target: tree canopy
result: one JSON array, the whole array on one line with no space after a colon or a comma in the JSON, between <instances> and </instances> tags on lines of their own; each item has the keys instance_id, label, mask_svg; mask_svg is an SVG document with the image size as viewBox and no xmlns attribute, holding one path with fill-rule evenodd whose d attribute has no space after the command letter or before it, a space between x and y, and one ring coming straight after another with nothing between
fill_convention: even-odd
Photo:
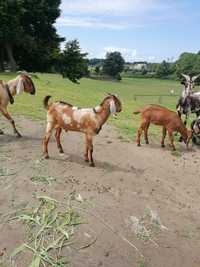
<instances>
[{"instance_id":1,"label":"tree canopy","mask_svg":"<svg viewBox=\"0 0 200 267\"><path fill-rule=\"evenodd\" d=\"M122 56L121 53L116 51L116 52L107 53L106 55L106 59L104 60L103 67L103 72L108 75L114 78L120 79L120 73L123 71L124 67L125 61Z\"/></svg>"},{"instance_id":2,"label":"tree canopy","mask_svg":"<svg viewBox=\"0 0 200 267\"><path fill-rule=\"evenodd\" d=\"M33 0L9 0L5 1L0 1L0 15L1 19L0 28L0 53L1 67L3 59L8 59L12 70L16 70L17 64L22 68L32 71L46 71L48 68L51 61L51 55L55 49L58 49L61 41L64 41L64 38L59 37L56 31L54 24L60 13L59 6L62 0L35 0L33 5Z\"/></svg>"},{"instance_id":3,"label":"tree canopy","mask_svg":"<svg viewBox=\"0 0 200 267\"><path fill-rule=\"evenodd\" d=\"M58 61L58 70L62 75L70 80L75 83L77 83L80 78L81 78L88 73L88 61L86 57L88 53L82 53L80 48L79 43L77 40L73 40L66 43L65 48L60 55L60 59Z\"/></svg>"}]
</instances>

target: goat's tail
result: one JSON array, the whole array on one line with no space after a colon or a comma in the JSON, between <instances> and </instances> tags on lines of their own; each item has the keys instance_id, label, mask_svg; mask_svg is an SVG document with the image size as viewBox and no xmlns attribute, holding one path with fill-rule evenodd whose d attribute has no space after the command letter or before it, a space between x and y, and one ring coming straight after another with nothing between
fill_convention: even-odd
<instances>
[{"instance_id":1,"label":"goat's tail","mask_svg":"<svg viewBox=\"0 0 200 267\"><path fill-rule=\"evenodd\" d=\"M52 96L48 95L44 97L46 98L43 99L43 102L44 108L48 110L49 106L48 102L51 97Z\"/></svg>"},{"instance_id":2,"label":"goat's tail","mask_svg":"<svg viewBox=\"0 0 200 267\"><path fill-rule=\"evenodd\" d=\"M135 111L132 113L136 115L141 113L141 111L139 110Z\"/></svg>"}]
</instances>

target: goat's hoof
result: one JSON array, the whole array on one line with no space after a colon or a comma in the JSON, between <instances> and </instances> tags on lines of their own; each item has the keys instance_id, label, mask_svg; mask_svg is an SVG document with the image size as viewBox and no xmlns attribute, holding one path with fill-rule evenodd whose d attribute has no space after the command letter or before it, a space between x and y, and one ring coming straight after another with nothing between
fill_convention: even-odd
<instances>
[{"instance_id":1,"label":"goat's hoof","mask_svg":"<svg viewBox=\"0 0 200 267\"><path fill-rule=\"evenodd\" d=\"M22 136L20 133L16 133L16 137L19 138L23 137Z\"/></svg>"},{"instance_id":2,"label":"goat's hoof","mask_svg":"<svg viewBox=\"0 0 200 267\"><path fill-rule=\"evenodd\" d=\"M4 135L4 133L1 129L0 131L0 135Z\"/></svg>"},{"instance_id":3,"label":"goat's hoof","mask_svg":"<svg viewBox=\"0 0 200 267\"><path fill-rule=\"evenodd\" d=\"M88 165L91 167L95 167L95 166L94 162L92 162Z\"/></svg>"},{"instance_id":4,"label":"goat's hoof","mask_svg":"<svg viewBox=\"0 0 200 267\"><path fill-rule=\"evenodd\" d=\"M149 143L149 141L146 141L147 146Z\"/></svg>"},{"instance_id":5,"label":"goat's hoof","mask_svg":"<svg viewBox=\"0 0 200 267\"><path fill-rule=\"evenodd\" d=\"M64 151L63 150L59 150L60 155L61 154L64 154Z\"/></svg>"},{"instance_id":6,"label":"goat's hoof","mask_svg":"<svg viewBox=\"0 0 200 267\"><path fill-rule=\"evenodd\" d=\"M137 146L140 147L142 145L138 143Z\"/></svg>"},{"instance_id":7,"label":"goat's hoof","mask_svg":"<svg viewBox=\"0 0 200 267\"><path fill-rule=\"evenodd\" d=\"M87 158L83 159L86 161L84 162L89 162L89 159Z\"/></svg>"},{"instance_id":8,"label":"goat's hoof","mask_svg":"<svg viewBox=\"0 0 200 267\"><path fill-rule=\"evenodd\" d=\"M161 144L161 147L164 148L166 146L163 144Z\"/></svg>"},{"instance_id":9,"label":"goat's hoof","mask_svg":"<svg viewBox=\"0 0 200 267\"><path fill-rule=\"evenodd\" d=\"M49 159L49 155L47 154L45 154L44 157L44 159Z\"/></svg>"}]
</instances>

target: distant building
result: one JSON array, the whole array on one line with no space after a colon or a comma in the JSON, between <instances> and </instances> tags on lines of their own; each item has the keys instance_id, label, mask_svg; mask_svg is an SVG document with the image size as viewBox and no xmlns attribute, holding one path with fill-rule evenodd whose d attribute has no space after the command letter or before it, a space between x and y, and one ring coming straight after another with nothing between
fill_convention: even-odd
<instances>
[{"instance_id":1,"label":"distant building","mask_svg":"<svg viewBox=\"0 0 200 267\"><path fill-rule=\"evenodd\" d=\"M139 62L134 62L133 65L133 69L138 70L147 69L147 62L143 61L137 61Z\"/></svg>"},{"instance_id":2,"label":"distant building","mask_svg":"<svg viewBox=\"0 0 200 267\"><path fill-rule=\"evenodd\" d=\"M139 71L143 69L147 69L147 64L149 64L145 61L136 61L132 63L129 63L129 62L125 64L125 67L129 69L130 70L135 70Z\"/></svg>"}]
</instances>

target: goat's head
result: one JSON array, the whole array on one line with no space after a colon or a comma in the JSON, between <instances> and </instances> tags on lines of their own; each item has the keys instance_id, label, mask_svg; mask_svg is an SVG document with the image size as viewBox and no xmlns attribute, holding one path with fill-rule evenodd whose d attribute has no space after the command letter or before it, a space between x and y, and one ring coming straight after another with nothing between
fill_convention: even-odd
<instances>
[{"instance_id":1,"label":"goat's head","mask_svg":"<svg viewBox=\"0 0 200 267\"><path fill-rule=\"evenodd\" d=\"M33 82L30 75L26 72L20 72L20 75L18 77L18 82L16 90L18 95L21 91L23 91L29 93L33 95L36 93L36 90Z\"/></svg>"},{"instance_id":2,"label":"goat's head","mask_svg":"<svg viewBox=\"0 0 200 267\"><path fill-rule=\"evenodd\" d=\"M181 96L186 96L190 95L193 91L193 89L195 85L195 81L199 76L199 75L191 77L190 76L185 74L180 74L186 79L182 81L181 80L181 85L182 83L185 87L184 92L183 90L183 95Z\"/></svg>"},{"instance_id":3,"label":"goat's head","mask_svg":"<svg viewBox=\"0 0 200 267\"><path fill-rule=\"evenodd\" d=\"M122 111L122 106L121 102L117 96L118 95L112 94L109 93L107 97L105 98L101 104L101 105L105 105L106 104L109 108L110 113L115 117L118 115L116 114Z\"/></svg>"}]
</instances>

